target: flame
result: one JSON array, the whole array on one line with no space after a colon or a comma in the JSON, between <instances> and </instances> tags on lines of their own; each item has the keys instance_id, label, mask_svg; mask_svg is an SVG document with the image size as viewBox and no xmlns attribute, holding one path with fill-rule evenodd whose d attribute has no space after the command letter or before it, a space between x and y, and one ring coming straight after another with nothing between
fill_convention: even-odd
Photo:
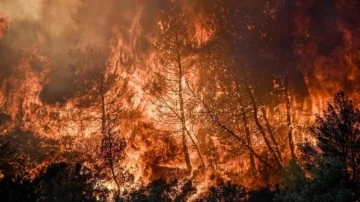
<instances>
[{"instance_id":1,"label":"flame","mask_svg":"<svg viewBox=\"0 0 360 202\"><path fill-rule=\"evenodd\" d=\"M358 84L359 78L359 69L355 58L359 55L358 44L358 29L356 25L349 24L348 18L355 19L359 17L358 14L349 14L347 10L352 9L358 6L358 2L352 2L336 1L327 5L322 5L322 12L328 12L329 18L317 19L315 15L307 15L306 13L320 4L315 1L310 1L302 2L298 1L296 4L297 12L294 16L296 26L294 34L298 40L295 43L295 52L301 59L302 63L300 68L305 76L306 81L313 105L314 112L319 113L320 109L324 109L324 101L330 99L334 94L340 90L345 90L351 96L358 100L359 94ZM311 27L318 23L322 23L321 26L328 26L320 29L326 29L331 26L331 31L330 38L326 44L324 33L318 33ZM342 44L335 44L336 41ZM327 43L330 46L326 48Z\"/></svg>"},{"instance_id":2,"label":"flame","mask_svg":"<svg viewBox=\"0 0 360 202\"><path fill-rule=\"evenodd\" d=\"M0 41L5 37L8 27L6 18L5 18L0 15Z\"/></svg>"},{"instance_id":3,"label":"flame","mask_svg":"<svg viewBox=\"0 0 360 202\"><path fill-rule=\"evenodd\" d=\"M133 182L125 183L121 191L135 189L158 178L188 178L181 148L181 136L167 132L179 129L178 125L160 122L165 118L156 107L161 103L145 89L151 81L151 75L157 67L157 61L160 57L153 46L158 36L156 29L165 30L166 26L159 18L149 19L158 13L147 9L147 4L142 1L133 4L119 21L114 20L121 15L110 6L116 3L104 3L104 13L94 14L94 26L100 25L101 31L86 25L91 24L80 15L79 19L84 21L84 28L77 24L75 14L80 13L81 9L95 9L95 5L81 1L70 3L60 3L61 15L51 14L48 20L41 10L47 8L56 9L41 0L33 0L26 3L22 1L8 1L0 2L1 11L6 17L0 17L0 45L5 44L14 23L25 19L31 22L44 22L50 29L41 27L34 33L35 37L24 47L16 47L20 53L8 76L3 76L0 71L0 108L2 113L9 115L10 121L1 126L0 132L5 134L18 129L31 132L40 136L62 141L58 154L53 158L43 162L31 170L33 177L49 163L62 160L61 153L71 152L84 154L85 162L90 167L97 168L96 154L102 135L102 115L99 94L86 92L82 89L78 90L75 82L69 86L74 87L72 93L60 102L46 103L40 94L52 80L53 75L64 62L74 63L64 53L58 54L69 47L76 51L85 52L85 60L95 59L95 55L86 55L86 46L92 47L105 55L98 68L96 64L76 65L72 69L79 78L93 66L104 81L115 80L102 95L105 101L108 116L114 116L113 124L118 138L125 138L127 145L124 156L119 162L117 172L126 171L133 175ZM356 9L358 4L344 1L336 1L334 8L340 15L325 22L317 22L316 16L307 15L308 11L317 6L315 1L297 1L293 4L297 10L294 14L294 28L292 35L295 39L293 52L299 59L299 68L304 77L308 96L300 99L290 95L292 127L295 145L308 137L307 129L314 121L313 115L322 111L326 106L326 102L336 92L343 89L356 99L360 99L359 81L360 77L359 60L360 26L355 26L346 20L347 15L355 19L359 18L358 14L346 14L348 9ZM236 82L230 74L238 74L237 70L233 70L233 60L226 63L213 58L214 50L202 53L215 43L220 32L217 18L203 5L196 13L197 4L186 4L182 1L172 1L171 5L181 5L186 27L192 35L188 42L193 53L185 56L182 61L191 70L181 82L195 92L191 95L186 95L185 100L208 99L216 116L241 138L246 133L239 115L238 95L245 97L245 93L236 88L242 84ZM192 180L198 191L189 199L194 200L220 180L231 181L253 189L265 186L259 176L249 174L251 167L248 150L214 125L205 114L206 108L195 100L189 115L193 120L187 122L193 141L187 140L191 162L194 168ZM286 125L286 104L280 98L275 107L259 103L259 123L265 126L267 122L272 126L285 162L291 157L284 135L288 129ZM316 23L335 26L334 30L341 39L341 45L334 43L332 48L328 48L322 37L312 29ZM264 156L269 155L256 124L251 120L248 126L252 134L251 141L255 153ZM112 190L116 190L116 184L110 180L103 180L102 185ZM246 117L252 119L251 106L245 102ZM222 60L227 60L228 47L221 47ZM201 162L196 146L197 144L206 166L201 171ZM266 14L275 20L277 13L271 8ZM249 32L254 32L259 24L253 23L247 27ZM57 41L63 34L69 40L62 44ZM10 9L19 4L22 12L15 12ZM261 162L255 161L257 171L261 169ZM205 53L208 60L214 60L213 64L203 59ZM99 90L94 83L90 91ZM83 83L92 80L84 76ZM169 99L176 99L176 96L168 94ZM76 33L73 40L69 33ZM274 90L282 86L275 84ZM247 59L241 58L245 64ZM98 34L102 31L107 34Z\"/></svg>"}]
</instances>

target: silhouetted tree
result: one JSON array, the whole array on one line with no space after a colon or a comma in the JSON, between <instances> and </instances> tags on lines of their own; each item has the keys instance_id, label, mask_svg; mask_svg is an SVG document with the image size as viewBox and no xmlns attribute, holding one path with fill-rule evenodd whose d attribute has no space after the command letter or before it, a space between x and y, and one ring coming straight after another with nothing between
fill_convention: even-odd
<instances>
[{"instance_id":1,"label":"silhouetted tree","mask_svg":"<svg viewBox=\"0 0 360 202\"><path fill-rule=\"evenodd\" d=\"M98 155L105 168L110 170L112 178L112 179L116 185L118 190L117 189L118 193L120 189L120 183L118 175L121 172L117 172L117 171L120 166L119 164L121 159L124 157L124 151L126 147L126 143L124 139L119 139L109 128L107 132L103 134L99 148L99 152Z\"/></svg>"},{"instance_id":2,"label":"silhouetted tree","mask_svg":"<svg viewBox=\"0 0 360 202\"><path fill-rule=\"evenodd\" d=\"M299 145L302 152L301 157L303 168L295 160L291 161L284 174L284 180L282 189L277 198L278 201L354 201L359 199L359 181L358 177L360 157L359 155L360 143L360 111L354 106L353 101L346 97L342 91L335 95L333 100L328 102L328 108L324 110L322 115L316 115L316 125L310 129L311 134L316 141L316 145L311 144L309 140Z\"/></svg>"},{"instance_id":3,"label":"silhouetted tree","mask_svg":"<svg viewBox=\"0 0 360 202\"><path fill-rule=\"evenodd\" d=\"M78 102L79 106L97 112L89 116L94 116L89 120L99 123L100 127L97 134L100 135L100 141L98 148L97 156L100 164L98 167L110 172L111 180L115 183L118 193L120 189L120 178L123 173L120 167L120 160L123 156L126 145L125 138L120 136L122 135L120 127L124 117L122 115L126 112L130 111L130 109L124 107L133 96L133 92L128 85L128 79L123 78L120 76L125 70L116 64L114 64L108 59L109 55L100 53L89 48L82 52L73 52L78 54L77 66L83 67L77 72L78 76L77 83L81 97ZM84 118L89 115L85 114Z\"/></svg>"},{"instance_id":4,"label":"silhouetted tree","mask_svg":"<svg viewBox=\"0 0 360 202\"><path fill-rule=\"evenodd\" d=\"M309 202L325 201L332 202L343 202L352 201L351 190L347 188L346 169L344 164L340 158L334 158L325 157L318 159L317 164L311 166L306 172L311 175L311 178L307 177L303 169L298 165L296 161L292 160L284 172L284 177L283 186L280 192L275 196L275 201L292 202L308 201Z\"/></svg>"},{"instance_id":5,"label":"silhouetted tree","mask_svg":"<svg viewBox=\"0 0 360 202\"><path fill-rule=\"evenodd\" d=\"M272 202L274 198L274 196L276 192L266 188L264 188L257 190L253 190L249 191L249 202Z\"/></svg>"},{"instance_id":6,"label":"silhouetted tree","mask_svg":"<svg viewBox=\"0 0 360 202\"><path fill-rule=\"evenodd\" d=\"M61 202L70 201L97 201L96 196L103 199L103 194L106 193L106 190L97 189L96 184L96 179L92 170L83 165L79 163L67 163L63 162L49 165L46 170L42 173L33 181L36 186L39 197L37 201L57 201Z\"/></svg>"},{"instance_id":7,"label":"silhouetted tree","mask_svg":"<svg viewBox=\"0 0 360 202\"><path fill-rule=\"evenodd\" d=\"M208 202L206 201L215 202L221 201L232 202L246 201L248 200L247 191L244 187L234 184L228 182L226 183L219 183L218 185L211 187L207 193L205 195L201 197L196 200L198 202Z\"/></svg>"},{"instance_id":8,"label":"silhouetted tree","mask_svg":"<svg viewBox=\"0 0 360 202\"><path fill-rule=\"evenodd\" d=\"M182 182L175 180L168 182L164 180L160 179L152 182L146 186L141 188L138 190L131 192L126 200L131 201L147 202L158 201L175 201L179 202L181 201L185 201L197 190L193 186L191 180L185 180Z\"/></svg>"},{"instance_id":9,"label":"silhouetted tree","mask_svg":"<svg viewBox=\"0 0 360 202\"><path fill-rule=\"evenodd\" d=\"M15 150L11 144L10 140L9 140L4 137L0 139L0 199L3 201L35 201L37 197L36 198L35 190L32 185L31 181L28 179L17 176L16 177L17 173L13 165L14 163L12 158L14 154Z\"/></svg>"},{"instance_id":10,"label":"silhouetted tree","mask_svg":"<svg viewBox=\"0 0 360 202\"><path fill-rule=\"evenodd\" d=\"M56 158L61 151L59 151L59 146L58 141L49 138L38 136L38 135L28 131L21 131L20 129L16 129L16 130L4 135L0 135L0 150L3 150L0 156L0 171L2 170L5 175L13 177L21 177L25 176L30 177L35 174L31 172L38 170L37 167L46 162L50 162Z\"/></svg>"},{"instance_id":11,"label":"silhouetted tree","mask_svg":"<svg viewBox=\"0 0 360 202\"><path fill-rule=\"evenodd\" d=\"M14 178L11 176L6 176L3 178L0 177L0 197L1 201L11 202L30 201L36 201L39 197L32 182L30 180L18 177Z\"/></svg>"},{"instance_id":12,"label":"silhouetted tree","mask_svg":"<svg viewBox=\"0 0 360 202\"><path fill-rule=\"evenodd\" d=\"M318 115L316 117L316 126L311 128L311 134L317 141L317 145L321 151L321 154L326 157L336 157L341 159L344 163L348 171L347 174L347 178L354 183L354 191L359 192L360 178L359 180L360 166L360 110L354 106L353 101L348 98L343 92L338 92L335 96L333 101L329 102L326 110L324 110L322 116Z\"/></svg>"},{"instance_id":13,"label":"silhouetted tree","mask_svg":"<svg viewBox=\"0 0 360 202\"><path fill-rule=\"evenodd\" d=\"M194 109L196 106L195 100L189 87L189 81L193 68L191 56L191 43L190 45L191 34L186 26L183 14L176 9L172 8L172 13L163 17L160 21L161 24L159 38L155 45L157 53L157 57L155 61L155 66L153 70L153 84L147 88L150 94L156 98L155 104L162 119L165 123L169 123L176 125L175 132L181 134L181 138L182 148L187 169L190 175L192 173L193 167L190 156L189 141L195 149L201 162L201 167L205 167L200 150L196 141L196 136L191 129L193 123Z\"/></svg>"}]
</instances>

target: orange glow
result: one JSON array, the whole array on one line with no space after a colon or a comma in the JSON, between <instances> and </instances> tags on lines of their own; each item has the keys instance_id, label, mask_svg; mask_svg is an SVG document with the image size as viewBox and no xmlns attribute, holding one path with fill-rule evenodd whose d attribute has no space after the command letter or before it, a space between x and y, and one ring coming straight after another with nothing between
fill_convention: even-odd
<instances>
[{"instance_id":1,"label":"orange glow","mask_svg":"<svg viewBox=\"0 0 360 202\"><path fill-rule=\"evenodd\" d=\"M22 3L0 2L8 11L0 8L0 92L0 136L22 131L55 141L56 153L28 167L29 176L33 179L53 163L74 159L97 171L104 169L99 158L99 146L107 131L115 131L115 141L125 139L126 145L123 156L115 161L115 174L106 171L98 183L115 192L117 188L115 177L119 179L121 194L141 188L158 179L185 181L190 178L197 190L191 196L189 200L193 201L221 181L241 185L250 190L265 187L274 188L281 180L281 170L293 156L289 140L293 141L296 156L299 152L296 145L310 137L308 128L314 124L315 114L321 114L328 102L337 91L343 90L356 101L360 99L360 35L360 21L348 22L345 13L355 5L344 1L335 1L334 12L339 13L335 17L323 19L315 14L307 14L318 6L315 1L294 1L290 6L295 10L288 23L292 30L276 30L286 6L266 4L259 1L253 4L248 1L234 3L234 8L224 1L215 1L199 3L186 0L165 2L127 1L127 4L115 1L92 3L78 0L73 3L48 3L38 0L31 0L29 9L21 8L25 13L15 14L14 5ZM328 44L315 26L331 27L338 34L331 39L339 39L341 43ZM47 13L47 9L55 10L59 5L59 16ZM167 37L167 33L175 30L176 37ZM123 179L123 173L131 175L132 179ZM0 168L0 181L4 175ZM186 151L189 156L188 163L186 157Z\"/></svg>"}]
</instances>

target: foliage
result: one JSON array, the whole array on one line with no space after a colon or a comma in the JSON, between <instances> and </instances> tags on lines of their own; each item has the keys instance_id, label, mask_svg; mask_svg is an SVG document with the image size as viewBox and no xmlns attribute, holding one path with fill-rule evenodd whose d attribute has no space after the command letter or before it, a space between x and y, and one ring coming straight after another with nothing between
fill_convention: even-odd
<instances>
[{"instance_id":1,"label":"foliage","mask_svg":"<svg viewBox=\"0 0 360 202\"><path fill-rule=\"evenodd\" d=\"M35 168L40 164L46 161L55 156L58 151L59 147L58 142L49 138L41 137L34 133L17 129L11 133L5 134L0 136L0 172L3 172L4 175L13 177L18 176L31 175L30 170Z\"/></svg>"},{"instance_id":2,"label":"foliage","mask_svg":"<svg viewBox=\"0 0 360 202\"><path fill-rule=\"evenodd\" d=\"M265 202L272 202L274 198L274 196L276 192L270 190L266 188L264 188L257 190L249 191L249 202L260 202L258 201Z\"/></svg>"},{"instance_id":3,"label":"foliage","mask_svg":"<svg viewBox=\"0 0 360 202\"><path fill-rule=\"evenodd\" d=\"M1 201L12 202L12 201L16 202L21 201L35 201L39 197L38 196L35 191L35 187L33 185L31 181L25 179L17 178L13 178L9 176L5 176L4 178L0 179L0 197Z\"/></svg>"},{"instance_id":4,"label":"foliage","mask_svg":"<svg viewBox=\"0 0 360 202\"><path fill-rule=\"evenodd\" d=\"M193 186L191 180L187 180L180 182L175 180L170 182L166 182L165 180L160 179L152 182L148 185L130 193L126 201L137 201L141 202L154 201L185 201L197 190Z\"/></svg>"},{"instance_id":5,"label":"foliage","mask_svg":"<svg viewBox=\"0 0 360 202\"><path fill-rule=\"evenodd\" d=\"M296 160L291 161L289 165L284 172L284 180L282 190L276 197L276 201L349 201L358 199L359 182L358 178L360 158L359 154L360 144L360 111L354 107L353 102L340 91L335 96L333 101L328 102L328 108L322 112L324 116L316 115L316 125L311 128L311 134L317 142L316 146L307 141L299 146L302 153L303 169Z\"/></svg>"},{"instance_id":6,"label":"foliage","mask_svg":"<svg viewBox=\"0 0 360 202\"><path fill-rule=\"evenodd\" d=\"M4 175L4 173L7 173L9 169L10 165L9 164L9 156L11 155L12 151L11 145L9 140L0 139L0 180Z\"/></svg>"},{"instance_id":7,"label":"foliage","mask_svg":"<svg viewBox=\"0 0 360 202\"><path fill-rule=\"evenodd\" d=\"M326 110L324 110L322 116L316 115L316 126L311 128L311 134L317 141L317 145L321 152L322 156L336 158L340 159L346 167L346 179L351 185L352 192L359 198L360 178L359 180L360 166L360 110L354 106L353 101L348 98L343 92L339 92L334 97L333 101L329 102Z\"/></svg>"},{"instance_id":8,"label":"foliage","mask_svg":"<svg viewBox=\"0 0 360 202\"><path fill-rule=\"evenodd\" d=\"M345 177L346 173L344 163L338 158L331 158L326 157L318 159L317 165L313 165L309 171L312 176L310 177L306 177L305 173L299 165L295 161L291 161L289 165L284 172L284 181L282 189L279 194L276 194L275 201L308 202L329 201L338 202L351 201L351 191L346 188L346 179Z\"/></svg>"},{"instance_id":9,"label":"foliage","mask_svg":"<svg viewBox=\"0 0 360 202\"><path fill-rule=\"evenodd\" d=\"M338 157L342 159L349 170L348 174L350 179L355 183L359 184L360 158L360 110L354 107L352 100L345 96L343 92L341 92L336 94L333 101L328 103L328 109L323 111L323 116L316 115L316 126L311 129L312 134L317 141L318 145L324 156L333 157Z\"/></svg>"},{"instance_id":10,"label":"foliage","mask_svg":"<svg viewBox=\"0 0 360 202\"><path fill-rule=\"evenodd\" d=\"M101 139L101 143L99 147L99 154L98 154L101 159L106 166L113 167L124 155L124 151L126 147L126 143L124 139L118 139L112 131L108 131Z\"/></svg>"},{"instance_id":11,"label":"foliage","mask_svg":"<svg viewBox=\"0 0 360 202\"><path fill-rule=\"evenodd\" d=\"M62 162L63 163L56 163L48 166L48 168L35 179L34 183L37 187L37 191L40 196L38 200L39 201L96 201L95 193L102 190L96 190L95 183L96 178L90 169L79 163L74 164Z\"/></svg>"},{"instance_id":12,"label":"foliage","mask_svg":"<svg viewBox=\"0 0 360 202\"><path fill-rule=\"evenodd\" d=\"M33 164L42 162L45 157L46 152L42 153L37 152L45 151L42 145L33 146L28 148L24 148L24 141L28 142L25 145L32 145L32 141L38 141L31 139L28 133L24 133L20 138L15 134L10 137L6 136L2 136L0 140L0 197L2 201L95 201L95 195L98 198L105 198L106 190L95 188L96 177L90 169L79 163L59 163L51 164L41 173L37 176L33 176L36 172L30 173L27 167ZM32 151L37 148L39 151ZM39 166L37 170L42 169ZM36 178L31 180L32 176ZM43 154L43 156L39 155L36 154ZM43 143L44 141L39 141Z\"/></svg>"},{"instance_id":13,"label":"foliage","mask_svg":"<svg viewBox=\"0 0 360 202\"><path fill-rule=\"evenodd\" d=\"M244 187L226 182L228 183L221 183L215 187L216 186L211 187L209 191L203 196L196 200L199 202L204 202L208 201L213 202L224 201L228 202L247 201L247 191Z\"/></svg>"}]
</instances>

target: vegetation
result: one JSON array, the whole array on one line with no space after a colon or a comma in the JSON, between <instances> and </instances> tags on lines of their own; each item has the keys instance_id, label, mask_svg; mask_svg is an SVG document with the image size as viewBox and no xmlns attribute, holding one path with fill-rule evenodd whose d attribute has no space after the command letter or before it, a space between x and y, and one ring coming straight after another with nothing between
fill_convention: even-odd
<instances>
[{"instance_id":1,"label":"vegetation","mask_svg":"<svg viewBox=\"0 0 360 202\"><path fill-rule=\"evenodd\" d=\"M197 197L195 201L272 201L272 197L276 201L332 201L336 202L355 201L359 199L359 182L358 178L359 166L359 134L360 111L355 107L353 102L341 92L335 95L334 100L329 102L327 108L322 114L316 116L316 124L308 131L316 141L316 145L306 141L298 145L301 152L300 157L289 161L288 165L283 170L283 179L279 190L272 190L266 189L251 191L241 186L220 181L206 192ZM54 163L47 165L44 170L37 174L31 180L29 173L25 173L29 168L20 169L14 157L22 153L21 143L16 143L22 139L16 140L2 137L0 147L1 154L0 159L1 178L0 183L0 195L3 200L8 201L95 201L107 200L111 191L98 185L100 175L94 170L81 163L70 163L66 162ZM158 179L147 185L121 195L115 192L115 196L127 201L187 201L198 191L190 179L181 181ZM105 164L110 162L107 152L113 153L108 150L101 150ZM117 146L113 148L105 145L107 149L113 149L114 154L122 151L123 142L121 148ZM45 145L36 149L42 151L52 149ZM30 135L28 138L37 138ZM15 143L18 147L14 148Z\"/></svg>"},{"instance_id":2,"label":"vegetation","mask_svg":"<svg viewBox=\"0 0 360 202\"><path fill-rule=\"evenodd\" d=\"M293 159L284 171L284 179L281 191L275 198L279 201L354 201L359 200L359 182L357 174L360 170L359 161L360 132L359 128L360 118L360 112L349 98L345 96L343 92L340 92L335 95L334 100L328 103L327 109L323 111L323 116L316 115L316 125L310 129L311 134L316 140L316 145L306 142L299 146L302 153L302 158L298 160Z\"/></svg>"},{"instance_id":3,"label":"vegetation","mask_svg":"<svg viewBox=\"0 0 360 202\"><path fill-rule=\"evenodd\" d=\"M91 0L65 3L39 1L32 11L42 10L28 19L29 12L20 12L21 16L5 12L14 17L9 19L0 15L0 201L194 201L198 202L213 201L360 201L360 105L351 99L359 99L359 57L360 31L351 27L360 27L357 1L208 0L204 1L178 0ZM333 92L342 87L351 98L340 92L322 108L326 93ZM23 4L4 1L1 5L11 10ZM340 68L328 73L327 66Z\"/></svg>"}]
</instances>

